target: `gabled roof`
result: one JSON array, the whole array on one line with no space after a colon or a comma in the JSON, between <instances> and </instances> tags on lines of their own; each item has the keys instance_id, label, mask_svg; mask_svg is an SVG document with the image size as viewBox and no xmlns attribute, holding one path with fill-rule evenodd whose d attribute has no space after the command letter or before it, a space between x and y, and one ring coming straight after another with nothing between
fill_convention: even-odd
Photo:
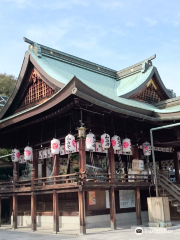
<instances>
[{"instance_id":1,"label":"gabled roof","mask_svg":"<svg viewBox=\"0 0 180 240\"><path fill-rule=\"evenodd\" d=\"M151 104L136 101L128 98L135 93L141 88L147 84L147 83L154 74L158 82L168 99L170 95L161 80L157 70L152 64L151 61L152 57L147 60L137 64L119 72L102 66L61 52L27 40L25 41L30 43L29 49L26 53L18 80L14 90L8 102L0 114L1 123L5 122L6 120L11 119L27 112L32 112L35 108L43 109L39 111L44 111L48 108L44 106L51 107L53 100L55 105L59 102L55 100L71 85L74 80L78 86L84 86L83 90L87 89L86 97L89 91L89 100L92 95L104 101L104 107L107 107L111 105L119 109L119 111L132 115L132 113L141 114L139 117L144 118L150 116L151 120L161 114L166 114L178 112L180 111L180 106L175 106L164 109L160 109L156 106ZM12 104L18 96L18 92L24 80L29 64L32 64L46 80L48 82L54 85L58 93L45 102L26 110L13 115L6 114L11 107ZM69 88L69 94L72 94Z\"/></svg>"}]
</instances>

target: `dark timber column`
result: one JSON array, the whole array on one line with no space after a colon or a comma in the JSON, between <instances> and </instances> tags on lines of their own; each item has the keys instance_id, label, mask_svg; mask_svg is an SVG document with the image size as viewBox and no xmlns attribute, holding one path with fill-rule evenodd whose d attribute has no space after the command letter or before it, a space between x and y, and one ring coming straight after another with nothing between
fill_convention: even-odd
<instances>
[{"instance_id":1,"label":"dark timber column","mask_svg":"<svg viewBox=\"0 0 180 240\"><path fill-rule=\"evenodd\" d=\"M59 154L55 155L53 157L53 164L54 170L53 175L55 176L59 175Z\"/></svg>"},{"instance_id":2,"label":"dark timber column","mask_svg":"<svg viewBox=\"0 0 180 240\"><path fill-rule=\"evenodd\" d=\"M59 213L58 198L58 194L56 190L53 190L53 232L55 233L59 232Z\"/></svg>"},{"instance_id":3,"label":"dark timber column","mask_svg":"<svg viewBox=\"0 0 180 240\"><path fill-rule=\"evenodd\" d=\"M83 190L78 192L79 209L80 227L80 234L85 235L86 233L86 229L85 212L85 192ZM82 137L79 142L79 172L82 173L83 173L82 176L83 177L85 176L86 166L86 156L85 145L85 141Z\"/></svg>"},{"instance_id":4,"label":"dark timber column","mask_svg":"<svg viewBox=\"0 0 180 240\"><path fill-rule=\"evenodd\" d=\"M42 178L45 177L46 177L46 159L44 159L44 161L42 165ZM43 179L45 180L41 180L43 181L43 185L45 185L45 183L46 179Z\"/></svg>"},{"instance_id":5,"label":"dark timber column","mask_svg":"<svg viewBox=\"0 0 180 240\"><path fill-rule=\"evenodd\" d=\"M0 228L1 226L1 196L0 198Z\"/></svg>"},{"instance_id":6,"label":"dark timber column","mask_svg":"<svg viewBox=\"0 0 180 240\"><path fill-rule=\"evenodd\" d=\"M46 177L46 159L44 159L44 161L42 165L42 178L45 177Z\"/></svg>"},{"instance_id":7,"label":"dark timber column","mask_svg":"<svg viewBox=\"0 0 180 240\"><path fill-rule=\"evenodd\" d=\"M38 178L38 151L36 150L34 151L33 152L33 167L35 175L35 178Z\"/></svg>"},{"instance_id":8,"label":"dark timber column","mask_svg":"<svg viewBox=\"0 0 180 240\"><path fill-rule=\"evenodd\" d=\"M59 154L55 155L53 157L53 165L54 171L53 172L53 176L55 176L59 175ZM56 184L56 182L57 178L54 178L54 184Z\"/></svg>"},{"instance_id":9,"label":"dark timber column","mask_svg":"<svg viewBox=\"0 0 180 240\"><path fill-rule=\"evenodd\" d=\"M115 198L115 194L114 187L110 187L109 193L110 205L110 221L111 229L115 230L116 228L116 213ZM112 145L111 146L108 150L109 165L110 171L110 173L113 175L110 175L110 178L115 178L115 164L114 151ZM113 180L110 180L110 182L113 182Z\"/></svg>"},{"instance_id":10,"label":"dark timber column","mask_svg":"<svg viewBox=\"0 0 180 240\"><path fill-rule=\"evenodd\" d=\"M141 205L140 194L140 190L138 186L135 191L135 198L136 212L137 221L137 225L142 225L141 210Z\"/></svg>"},{"instance_id":11,"label":"dark timber column","mask_svg":"<svg viewBox=\"0 0 180 240\"><path fill-rule=\"evenodd\" d=\"M31 227L32 231L36 231L37 229L36 221L36 217L37 205L36 196L34 192L32 192L31 195Z\"/></svg>"},{"instance_id":12,"label":"dark timber column","mask_svg":"<svg viewBox=\"0 0 180 240\"><path fill-rule=\"evenodd\" d=\"M174 162L175 172L176 182L179 183L180 183L179 168L179 162L177 153L177 149L174 149Z\"/></svg>"},{"instance_id":13,"label":"dark timber column","mask_svg":"<svg viewBox=\"0 0 180 240\"><path fill-rule=\"evenodd\" d=\"M17 196L14 192L13 197L13 226L12 227L14 230L17 229L17 207L18 209L17 202Z\"/></svg>"},{"instance_id":14,"label":"dark timber column","mask_svg":"<svg viewBox=\"0 0 180 240\"><path fill-rule=\"evenodd\" d=\"M13 165L13 174L14 176L16 172L16 180L19 180L19 162L14 162Z\"/></svg>"}]
</instances>

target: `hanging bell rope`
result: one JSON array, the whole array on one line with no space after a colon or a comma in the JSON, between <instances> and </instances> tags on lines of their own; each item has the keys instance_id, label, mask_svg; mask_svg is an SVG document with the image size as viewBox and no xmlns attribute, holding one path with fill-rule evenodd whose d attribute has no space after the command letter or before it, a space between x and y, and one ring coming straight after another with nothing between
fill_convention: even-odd
<instances>
[{"instance_id":1,"label":"hanging bell rope","mask_svg":"<svg viewBox=\"0 0 180 240\"><path fill-rule=\"evenodd\" d=\"M118 154L119 164L119 166L117 167L122 168L122 159L120 154Z\"/></svg>"}]
</instances>

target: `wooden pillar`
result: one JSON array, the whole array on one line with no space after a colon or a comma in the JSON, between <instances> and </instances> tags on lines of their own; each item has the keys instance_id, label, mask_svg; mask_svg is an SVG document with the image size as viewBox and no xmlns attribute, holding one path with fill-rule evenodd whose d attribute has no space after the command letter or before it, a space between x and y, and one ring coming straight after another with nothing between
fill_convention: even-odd
<instances>
[{"instance_id":1,"label":"wooden pillar","mask_svg":"<svg viewBox=\"0 0 180 240\"><path fill-rule=\"evenodd\" d=\"M116 230L116 213L115 198L115 194L114 187L110 187L109 193L110 207L110 225L111 229Z\"/></svg>"},{"instance_id":2,"label":"wooden pillar","mask_svg":"<svg viewBox=\"0 0 180 240\"><path fill-rule=\"evenodd\" d=\"M110 223L111 229L115 230L116 228L116 213L115 198L115 194L114 187L111 186L109 192L110 208ZM111 175L108 177L112 178L115 178L115 163L114 150L112 146L111 144L111 146L108 150L109 166L110 171ZM111 182L114 180L110 180Z\"/></svg>"},{"instance_id":3,"label":"wooden pillar","mask_svg":"<svg viewBox=\"0 0 180 240\"><path fill-rule=\"evenodd\" d=\"M58 198L58 194L56 190L53 190L53 232L55 233L59 232L59 213Z\"/></svg>"},{"instance_id":4,"label":"wooden pillar","mask_svg":"<svg viewBox=\"0 0 180 240\"><path fill-rule=\"evenodd\" d=\"M53 157L53 165L54 171L53 172L53 176L55 176L59 175L60 171L58 170L60 169L59 165L60 167L59 162L59 154L55 155ZM56 178L54 178L54 184L56 184L56 180L59 180Z\"/></svg>"},{"instance_id":5,"label":"wooden pillar","mask_svg":"<svg viewBox=\"0 0 180 240\"><path fill-rule=\"evenodd\" d=\"M12 227L14 230L17 229L17 212L18 208L17 204L18 204L17 200L17 196L14 192L13 197L13 226Z\"/></svg>"},{"instance_id":6,"label":"wooden pillar","mask_svg":"<svg viewBox=\"0 0 180 240\"><path fill-rule=\"evenodd\" d=\"M38 178L38 151L36 150L34 151L33 152L33 166L35 177L36 178Z\"/></svg>"},{"instance_id":7,"label":"wooden pillar","mask_svg":"<svg viewBox=\"0 0 180 240\"><path fill-rule=\"evenodd\" d=\"M174 149L174 161L175 173L176 183L180 183L179 166L179 162L178 158L177 151L178 150Z\"/></svg>"},{"instance_id":8,"label":"wooden pillar","mask_svg":"<svg viewBox=\"0 0 180 240\"><path fill-rule=\"evenodd\" d=\"M85 214L85 193L84 191L80 191L78 192L79 208L79 212L80 228L80 233L81 235L85 235L86 233L86 229Z\"/></svg>"},{"instance_id":9,"label":"wooden pillar","mask_svg":"<svg viewBox=\"0 0 180 240\"><path fill-rule=\"evenodd\" d=\"M81 138L79 141L79 172L81 173L86 171L86 158L85 143L85 139Z\"/></svg>"},{"instance_id":10,"label":"wooden pillar","mask_svg":"<svg viewBox=\"0 0 180 240\"><path fill-rule=\"evenodd\" d=\"M135 194L135 199L136 213L137 221L137 225L142 225L141 211L141 207L140 192L140 188L138 187L136 187Z\"/></svg>"},{"instance_id":11,"label":"wooden pillar","mask_svg":"<svg viewBox=\"0 0 180 240\"><path fill-rule=\"evenodd\" d=\"M86 233L86 229L85 212L85 192L83 191L79 191L78 194L79 207L79 211L80 229L80 233L81 235L85 235ZM81 138L79 141L79 172L82 173L83 173L82 176L83 177L85 176L86 166L86 158L85 143L85 139Z\"/></svg>"},{"instance_id":12,"label":"wooden pillar","mask_svg":"<svg viewBox=\"0 0 180 240\"><path fill-rule=\"evenodd\" d=\"M1 226L1 195L0 197L0 228Z\"/></svg>"},{"instance_id":13,"label":"wooden pillar","mask_svg":"<svg viewBox=\"0 0 180 240\"><path fill-rule=\"evenodd\" d=\"M46 159L44 159L44 161L42 165L42 178L45 177L46 177Z\"/></svg>"},{"instance_id":14,"label":"wooden pillar","mask_svg":"<svg viewBox=\"0 0 180 240\"><path fill-rule=\"evenodd\" d=\"M31 227L32 231L36 231L37 229L36 218L37 212L36 214L37 210L37 203L36 196L34 192L32 192L31 195Z\"/></svg>"},{"instance_id":15,"label":"wooden pillar","mask_svg":"<svg viewBox=\"0 0 180 240\"><path fill-rule=\"evenodd\" d=\"M53 165L54 169L53 174L55 176L59 175L59 154L55 155L53 157Z\"/></svg>"},{"instance_id":16,"label":"wooden pillar","mask_svg":"<svg viewBox=\"0 0 180 240\"><path fill-rule=\"evenodd\" d=\"M14 177L16 173L16 180L19 180L19 162L14 162L13 165L13 175Z\"/></svg>"},{"instance_id":17,"label":"wooden pillar","mask_svg":"<svg viewBox=\"0 0 180 240\"><path fill-rule=\"evenodd\" d=\"M115 178L115 161L114 150L112 146L112 144L108 150L108 154L109 164L109 168L111 175L110 176L111 178Z\"/></svg>"}]
</instances>

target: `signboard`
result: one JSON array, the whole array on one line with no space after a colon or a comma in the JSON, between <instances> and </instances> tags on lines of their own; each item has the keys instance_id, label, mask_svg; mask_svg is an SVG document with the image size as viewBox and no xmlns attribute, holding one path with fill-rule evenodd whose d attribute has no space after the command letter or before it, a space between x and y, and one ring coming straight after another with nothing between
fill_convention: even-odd
<instances>
[{"instance_id":1,"label":"signboard","mask_svg":"<svg viewBox=\"0 0 180 240\"><path fill-rule=\"evenodd\" d=\"M133 190L119 190L119 194L120 208L130 208L135 207L135 191Z\"/></svg>"},{"instance_id":2,"label":"signboard","mask_svg":"<svg viewBox=\"0 0 180 240\"><path fill-rule=\"evenodd\" d=\"M96 198L95 191L90 191L89 194L89 205L96 205Z\"/></svg>"},{"instance_id":3,"label":"signboard","mask_svg":"<svg viewBox=\"0 0 180 240\"><path fill-rule=\"evenodd\" d=\"M106 195L106 208L110 208L109 195L109 190L107 190L105 191Z\"/></svg>"}]
</instances>

